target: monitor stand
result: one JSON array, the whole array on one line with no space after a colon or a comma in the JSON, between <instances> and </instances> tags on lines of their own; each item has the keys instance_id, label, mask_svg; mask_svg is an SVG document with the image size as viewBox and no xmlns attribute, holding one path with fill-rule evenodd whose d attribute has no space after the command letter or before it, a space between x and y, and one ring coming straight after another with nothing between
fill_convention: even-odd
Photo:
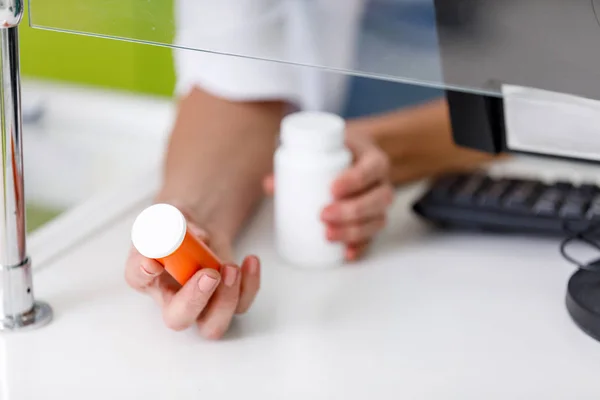
<instances>
[{"instance_id":1,"label":"monitor stand","mask_svg":"<svg viewBox=\"0 0 600 400\"><path fill-rule=\"evenodd\" d=\"M596 272L580 269L572 275L568 283L566 301L567 309L573 320L585 333L597 340L600 341L600 272Z\"/></svg>"}]
</instances>

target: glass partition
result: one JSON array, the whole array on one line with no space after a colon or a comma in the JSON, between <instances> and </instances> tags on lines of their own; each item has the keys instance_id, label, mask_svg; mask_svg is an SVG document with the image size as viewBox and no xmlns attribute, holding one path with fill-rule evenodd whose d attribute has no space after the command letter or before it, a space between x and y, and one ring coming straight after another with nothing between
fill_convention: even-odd
<instances>
[{"instance_id":1,"label":"glass partition","mask_svg":"<svg viewBox=\"0 0 600 400\"><path fill-rule=\"evenodd\" d=\"M562 267L558 250L562 238L528 237L524 232L486 235L484 231L439 229L415 215L413 206L429 186L404 184L490 159L457 149L451 139L457 131L467 131L493 146L500 143L490 126L502 127L498 109L503 98L477 98L477 102L462 102L458 123L449 121L446 101L435 101L406 111L402 105L416 103L403 97L410 88L418 98L442 96L445 89L500 96L505 93L506 130L512 132L500 138L519 151L529 152L534 146L550 154L589 156L598 107L541 107L530 112L521 106L547 100L536 92L522 94L520 85L600 98L600 29L594 12L594 0L30 0L30 24L39 28L176 48L174 60L178 71L187 64L185 75L236 90L299 92L298 87L281 88L290 81L276 80L277 65L299 71L309 79L298 84L325 87L326 92L337 98L337 85L323 85L322 76L357 75L348 79L345 110L340 112L360 142L375 140L388 153L392 181L402 186L385 216L387 227L359 261L346 267L299 269L278 253L273 202L265 201L232 244L236 259L250 253L261 257L262 267L251 257L242 269L223 268L223 280L203 279L198 274L180 295L175 281L166 274L150 274L145 259L131 258L131 229L139 212L152 203L163 178L177 177L175 193L197 187L223 195L216 214L250 212L247 206L228 201L238 193L218 190L228 185L252 194L252 189L238 178L224 181L254 162L267 171L276 119L231 102L190 102L182 113L170 96L162 98L110 88L23 80L25 174L31 231L85 201L86 207L37 232L32 246L36 294L54 307L57 318L48 328L23 335L0 336L0 393L11 399L104 399L118 391L121 399L319 398L360 399L517 398L523 393L539 394L531 398L571 398L575 387L581 398L597 399L600 347L577 332L562 307L569 270ZM521 187L512 177L558 180L558 201L552 201L556 219L573 204L577 215L587 210L587 194L597 195L598 169L514 158L493 166L490 177L506 177L505 184L488 191L488 180L477 175L463 187L469 200L491 195L493 203L539 206L545 186L526 181ZM166 62L171 62L169 49L164 49L168 60L135 56L128 74L126 52L103 52L102 44L126 45L110 40L92 41L89 51L70 49L80 60L95 52L91 63L105 76L119 75L129 89L142 73L164 75ZM384 156L376 156L375 146L357 164L369 166L356 175L370 182L343 203L368 204L375 190L380 204L391 205ZM381 210L362 219L339 223L353 231L345 241L354 255L372 238L370 232L356 238L356 227L366 224L365 232L384 226ZM170 159L197 171L199 180L186 172L162 174L165 145L175 142ZM59 67L70 62L60 57L58 38L43 43L52 50L35 58L47 69L51 53ZM299 215L297 227L315 226L317 213ZM311 176L317 176L311 158L299 158ZM229 242L223 239L218 254L229 259ZM184 133L169 142L174 125ZM231 317L253 303L246 315ZM231 150L243 146L244 159ZM223 175L219 163L231 163ZM299 195L311 189L295 185ZM454 192L455 180L442 193ZM205 337L226 336L218 343ZM568 182L586 182L574 189ZM261 288L254 303L253 288Z\"/></svg>"},{"instance_id":2,"label":"glass partition","mask_svg":"<svg viewBox=\"0 0 600 400\"><path fill-rule=\"evenodd\" d=\"M499 96L503 83L560 91L594 98L600 96L600 28L597 16L600 0L409 0L168 0L30 0L31 23L34 27L128 40L201 51L296 64L403 82Z\"/></svg>"}]
</instances>

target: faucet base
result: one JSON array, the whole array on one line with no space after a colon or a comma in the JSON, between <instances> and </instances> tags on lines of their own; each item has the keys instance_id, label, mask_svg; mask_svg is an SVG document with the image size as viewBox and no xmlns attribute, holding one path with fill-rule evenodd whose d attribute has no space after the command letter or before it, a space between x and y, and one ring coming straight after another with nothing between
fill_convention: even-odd
<instances>
[{"instance_id":1,"label":"faucet base","mask_svg":"<svg viewBox=\"0 0 600 400\"><path fill-rule=\"evenodd\" d=\"M33 290L32 272L30 259L27 256L24 261L17 265L11 266L5 266L0 264L0 331L14 331L40 327L46 324L52 320L52 311L49 305L45 303L35 301Z\"/></svg>"},{"instance_id":2,"label":"faucet base","mask_svg":"<svg viewBox=\"0 0 600 400\"><path fill-rule=\"evenodd\" d=\"M30 259L27 257L23 262L18 265L12 266L6 266L0 265L0 332L9 331L19 331L41 327L49 323L52 319L53 313L51 308L48 304L39 301L35 301L33 291L32 272Z\"/></svg>"},{"instance_id":3,"label":"faucet base","mask_svg":"<svg viewBox=\"0 0 600 400\"><path fill-rule=\"evenodd\" d=\"M12 317L10 317L0 320L0 332L5 332L20 331L34 329L44 326L51 322L53 317L53 312L51 307L46 302L36 301L34 304L33 309L25 313Z\"/></svg>"}]
</instances>

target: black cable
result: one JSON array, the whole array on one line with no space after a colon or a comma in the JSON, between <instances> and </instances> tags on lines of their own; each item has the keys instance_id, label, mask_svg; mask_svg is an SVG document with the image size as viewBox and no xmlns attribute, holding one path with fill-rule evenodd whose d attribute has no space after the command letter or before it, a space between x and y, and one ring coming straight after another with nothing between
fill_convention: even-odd
<instances>
[{"instance_id":1,"label":"black cable","mask_svg":"<svg viewBox=\"0 0 600 400\"><path fill-rule=\"evenodd\" d=\"M586 263L579 262L576 258L570 256L567 251L567 246L577 240L587 244L600 252L600 244L594 236L600 231L600 223L596 222L591 224L585 228L577 230L569 229L567 221L565 223L563 228L568 235L562 242L560 246L560 253L566 260L575 265L580 269L592 272L600 273L600 257Z\"/></svg>"}]
</instances>

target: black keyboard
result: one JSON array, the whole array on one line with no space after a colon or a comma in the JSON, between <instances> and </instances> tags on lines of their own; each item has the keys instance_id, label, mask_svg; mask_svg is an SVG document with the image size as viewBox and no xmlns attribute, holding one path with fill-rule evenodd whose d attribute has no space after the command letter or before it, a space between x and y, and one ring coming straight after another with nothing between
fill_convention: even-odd
<instances>
[{"instance_id":1,"label":"black keyboard","mask_svg":"<svg viewBox=\"0 0 600 400\"><path fill-rule=\"evenodd\" d=\"M433 182L428 191L415 203L413 208L416 213L425 219L443 227L485 231L559 235L583 231L600 224L600 187L594 184L575 185L570 182L560 182L546 183L536 180L509 177L493 178L483 173L477 172L466 174L452 174L444 176Z\"/></svg>"}]
</instances>

